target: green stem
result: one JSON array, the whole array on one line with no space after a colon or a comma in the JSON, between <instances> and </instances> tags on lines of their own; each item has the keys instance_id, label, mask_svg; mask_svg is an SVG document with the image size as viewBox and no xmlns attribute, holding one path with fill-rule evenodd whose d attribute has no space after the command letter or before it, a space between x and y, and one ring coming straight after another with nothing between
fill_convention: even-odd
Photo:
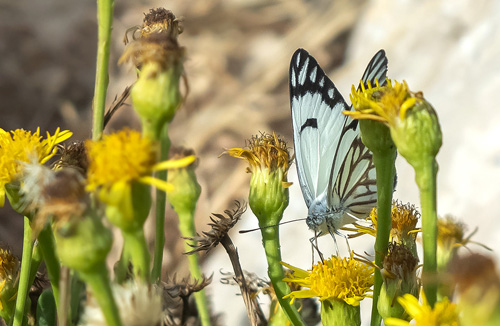
<instances>
[{"instance_id":1,"label":"green stem","mask_svg":"<svg viewBox=\"0 0 500 326\"><path fill-rule=\"evenodd\" d=\"M304 324L295 306L291 305L289 299L283 299L284 296L290 293L290 287L283 281L284 275L283 268L281 264L281 257L279 235L279 227L266 227L259 222L263 239L263 244L265 251L268 264L268 275L274 288L278 300L282 308L290 321L295 326ZM275 220L273 217L268 220Z\"/></svg>"},{"instance_id":2,"label":"green stem","mask_svg":"<svg viewBox=\"0 0 500 326\"><path fill-rule=\"evenodd\" d=\"M436 190L436 179L438 167L436 160L432 156L427 162L415 168L415 178L420 191L420 195L422 214L422 227L423 249L424 262L423 269L423 288L429 304L433 307L437 299L437 284L434 277L437 272L437 260L436 256L437 248L437 213Z\"/></svg>"},{"instance_id":3,"label":"green stem","mask_svg":"<svg viewBox=\"0 0 500 326\"><path fill-rule=\"evenodd\" d=\"M56 252L55 244L55 240L51 229L48 225L39 233L38 239L40 247L46 267L54 298L56 305L56 309L59 310L59 290L60 270L60 266L58 258Z\"/></svg>"},{"instance_id":4,"label":"green stem","mask_svg":"<svg viewBox=\"0 0 500 326\"><path fill-rule=\"evenodd\" d=\"M391 213L394 184L394 180L396 171L395 167L396 147L391 148L386 148L386 150L373 152L373 160L376 168L377 180L377 232L375 244L375 264L382 268L384 258L387 253L389 241L390 232L392 225ZM382 277L379 269L375 269L375 274L371 321L371 326L376 326L380 325L382 319L377 309L378 301L382 285Z\"/></svg>"},{"instance_id":5,"label":"green stem","mask_svg":"<svg viewBox=\"0 0 500 326\"><path fill-rule=\"evenodd\" d=\"M39 243L40 242L35 241L33 246L31 264L30 271L29 284L33 284L35 280L38 270L43 260L41 249Z\"/></svg>"},{"instance_id":6,"label":"green stem","mask_svg":"<svg viewBox=\"0 0 500 326\"><path fill-rule=\"evenodd\" d=\"M191 238L196 236L194 220L194 212L185 213L181 212L178 212L179 222L179 228L182 236ZM195 293L194 295L198 312L202 325L206 326L210 325L210 314L204 289ZM196 280L202 280L202 273L197 254L196 254L188 255L189 267L191 276ZM196 241L190 240L186 240L184 244L185 250L187 252L192 250L192 247L188 245L196 245Z\"/></svg>"},{"instance_id":7,"label":"green stem","mask_svg":"<svg viewBox=\"0 0 500 326\"><path fill-rule=\"evenodd\" d=\"M114 1L112 0L97 0L98 36L98 45L96 67L96 72L95 87L93 103L93 122L92 139L96 140L100 138L104 127L104 116L106 96L109 79L108 71L110 51L110 43L112 26Z\"/></svg>"},{"instance_id":8,"label":"green stem","mask_svg":"<svg viewBox=\"0 0 500 326\"><path fill-rule=\"evenodd\" d=\"M155 243L152 276L153 281L158 283L161 279L161 275L163 258L163 254L165 239L165 218L166 198L166 194L163 190L156 189L156 199L155 203L156 207L155 223L156 227L155 232ZM170 144L170 140L168 136L168 124L166 124L162 130L162 133L160 141L160 162L168 159ZM156 178L163 180L167 180L167 170L156 172Z\"/></svg>"},{"instance_id":9,"label":"green stem","mask_svg":"<svg viewBox=\"0 0 500 326\"><path fill-rule=\"evenodd\" d=\"M145 237L144 232L141 228L140 230L133 232L127 232L123 231L122 233L124 240L124 249L126 253L125 257L130 257L133 267L135 275L140 279L150 284L150 256Z\"/></svg>"},{"instance_id":10,"label":"green stem","mask_svg":"<svg viewBox=\"0 0 500 326\"><path fill-rule=\"evenodd\" d=\"M81 273L80 275L83 280L91 287L93 296L94 296L102 311L106 321L106 325L111 326L121 326L122 324L120 318L118 309L114 299L111 287L111 283L104 261L103 263L95 267L91 273Z\"/></svg>"},{"instance_id":11,"label":"green stem","mask_svg":"<svg viewBox=\"0 0 500 326\"><path fill-rule=\"evenodd\" d=\"M31 286L29 282L30 278L30 274L32 258L33 243L32 238L32 230L30 224L29 218L25 216L24 219L24 230L23 247L21 267L18 291L16 302L16 306L14 315L13 326L21 326L23 323L23 317L26 316L26 300L28 296L28 291Z\"/></svg>"}]
</instances>

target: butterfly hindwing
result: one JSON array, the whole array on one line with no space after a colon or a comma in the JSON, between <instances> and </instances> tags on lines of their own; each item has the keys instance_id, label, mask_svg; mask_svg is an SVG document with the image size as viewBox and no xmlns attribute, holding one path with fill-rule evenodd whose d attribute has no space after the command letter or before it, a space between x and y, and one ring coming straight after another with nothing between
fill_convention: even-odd
<instances>
[{"instance_id":1,"label":"butterfly hindwing","mask_svg":"<svg viewBox=\"0 0 500 326\"><path fill-rule=\"evenodd\" d=\"M341 167L337 170L332 170L329 192L327 197L328 203L328 207L344 209L348 214L336 222L341 225L353 222L355 218L365 218L376 204L377 197L376 190L376 174L371 152L365 147L360 138L359 131L359 125L356 125L356 135L349 146L342 147L343 151L335 158L342 160ZM377 79L380 85L384 85L386 81L387 66L388 62L383 49L376 53L367 66L364 72L361 80L366 86L368 82L374 86Z\"/></svg>"},{"instance_id":2,"label":"butterfly hindwing","mask_svg":"<svg viewBox=\"0 0 500 326\"><path fill-rule=\"evenodd\" d=\"M346 117L342 115L342 111L350 109L349 108L331 80L325 74L315 59L306 51L299 48L292 57L290 67L290 97L294 135L295 152L300 184L308 208L313 200L322 194L326 194L329 183L332 164L340 139L340 135L338 131L344 128Z\"/></svg>"}]
</instances>

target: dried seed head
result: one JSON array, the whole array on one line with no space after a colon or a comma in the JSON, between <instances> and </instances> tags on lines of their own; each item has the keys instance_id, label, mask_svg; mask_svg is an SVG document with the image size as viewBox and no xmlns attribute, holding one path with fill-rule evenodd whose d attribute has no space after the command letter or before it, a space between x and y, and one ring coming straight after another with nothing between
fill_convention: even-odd
<instances>
[{"instance_id":1,"label":"dried seed head","mask_svg":"<svg viewBox=\"0 0 500 326\"><path fill-rule=\"evenodd\" d=\"M82 175L86 175L88 167L88 162L86 150L84 141L75 141L68 145L64 144L59 147L60 155L60 159L54 163L55 168L58 169L66 167L70 167L75 169L81 173Z\"/></svg>"},{"instance_id":2,"label":"dried seed head","mask_svg":"<svg viewBox=\"0 0 500 326\"><path fill-rule=\"evenodd\" d=\"M227 217L221 214L214 214L210 218L212 222L208 224L213 228L207 232L203 232L203 236L198 235L198 236L191 238L185 238L189 240L197 241L198 245L189 245L194 248L194 249L186 254L192 254L201 251L209 251L218 245L221 240L226 236L231 228L237 223L241 216L246 211L246 206L235 200L236 209L232 210L225 210L224 212Z\"/></svg>"}]
</instances>

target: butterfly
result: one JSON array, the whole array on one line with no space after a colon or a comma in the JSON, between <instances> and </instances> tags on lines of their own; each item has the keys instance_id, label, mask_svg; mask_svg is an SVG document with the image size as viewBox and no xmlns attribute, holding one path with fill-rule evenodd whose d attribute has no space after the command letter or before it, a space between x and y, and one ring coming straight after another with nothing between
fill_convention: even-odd
<instances>
[{"instance_id":1,"label":"butterfly","mask_svg":"<svg viewBox=\"0 0 500 326\"><path fill-rule=\"evenodd\" d=\"M343 111L352 109L345 101L333 83L326 75L315 59L305 49L298 49L292 56L289 73L290 98L296 163L300 185L308 210L306 222L309 228L315 232L315 237L311 239L311 243L320 236L330 234L336 243L334 234L347 238L338 229L361 218L365 218L376 204L376 174L371 152L364 145L361 140L358 121L343 115ZM379 50L369 63L361 79L365 85L369 82L374 86L376 78L382 86L385 82L388 62L384 50Z\"/></svg>"}]
</instances>

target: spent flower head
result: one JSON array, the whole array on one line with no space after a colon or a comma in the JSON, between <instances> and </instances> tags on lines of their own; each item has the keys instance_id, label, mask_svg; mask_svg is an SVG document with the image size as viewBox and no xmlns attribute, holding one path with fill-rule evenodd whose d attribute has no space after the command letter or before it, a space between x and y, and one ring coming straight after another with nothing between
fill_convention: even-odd
<instances>
[{"instance_id":1,"label":"spent flower head","mask_svg":"<svg viewBox=\"0 0 500 326\"><path fill-rule=\"evenodd\" d=\"M451 302L446 298L441 301L435 303L434 307L431 307L427 300L423 291L422 290L420 296L422 300L421 304L415 296L408 294L398 298L398 301L405 310L406 312L416 323L412 323L398 318L388 318L383 321L388 326L407 326L411 325L422 326L459 326L459 312L457 308L457 305Z\"/></svg>"},{"instance_id":2,"label":"spent flower head","mask_svg":"<svg viewBox=\"0 0 500 326\"><path fill-rule=\"evenodd\" d=\"M26 163L21 181L20 193L29 211L36 211L32 219L33 238L35 239L52 216L57 224L66 222L73 218L80 218L88 207L89 200L85 188L85 181L81 173L72 168L63 168L56 171L50 169L42 165Z\"/></svg>"},{"instance_id":3,"label":"spent flower head","mask_svg":"<svg viewBox=\"0 0 500 326\"><path fill-rule=\"evenodd\" d=\"M20 262L18 258L12 254L9 249L0 248L0 317L4 318L8 322L13 315L16 299L20 267Z\"/></svg>"},{"instance_id":4,"label":"spent flower head","mask_svg":"<svg viewBox=\"0 0 500 326\"><path fill-rule=\"evenodd\" d=\"M143 26L131 28L135 31L140 31L140 37L136 38L129 44L119 62L132 61L138 70L138 78L131 91L131 96L134 108L141 118L144 133L149 139L158 140L166 123L170 123L183 100L179 86L180 79L183 74L183 63L185 56L185 48L178 45L177 37L183 29L179 26L179 21L170 11L161 8L152 10L146 15Z\"/></svg>"},{"instance_id":5,"label":"spent flower head","mask_svg":"<svg viewBox=\"0 0 500 326\"><path fill-rule=\"evenodd\" d=\"M192 254L201 251L206 251L207 253L218 245L228 234L231 229L239 220L246 209L246 205L242 204L235 200L236 209L232 210L225 210L224 212L227 217L222 214L213 214L210 218L212 222L208 224L211 226L211 231L203 232L203 236L198 235L198 236L186 239L191 240L196 241L197 245L192 245L188 243L194 249L186 254Z\"/></svg>"},{"instance_id":6,"label":"spent flower head","mask_svg":"<svg viewBox=\"0 0 500 326\"><path fill-rule=\"evenodd\" d=\"M60 169L66 167L74 168L78 171L83 175L87 175L88 163L88 159L87 155L84 141L74 141L69 144L60 146L60 158L54 164L55 170Z\"/></svg>"},{"instance_id":7,"label":"spent flower head","mask_svg":"<svg viewBox=\"0 0 500 326\"><path fill-rule=\"evenodd\" d=\"M387 255L384 257L383 266L381 272L383 279L383 283L377 305L379 313L381 314L382 318L395 317L407 319L408 317L403 308L397 301L396 298L405 294L418 295L419 284L417 278L416 272L418 265L418 259L409 248L405 247L402 243L393 242L389 244Z\"/></svg>"},{"instance_id":8,"label":"spent flower head","mask_svg":"<svg viewBox=\"0 0 500 326\"><path fill-rule=\"evenodd\" d=\"M45 140L40 134L39 127L34 133L22 129L18 129L8 132L0 128L0 206L4 206L5 194L7 185L16 181L20 176L24 167L23 162L27 163L34 162L41 164L45 163L57 153L57 149L56 145L71 137L72 133L69 131L61 131L58 127L53 135L47 132Z\"/></svg>"},{"instance_id":9,"label":"spent flower head","mask_svg":"<svg viewBox=\"0 0 500 326\"><path fill-rule=\"evenodd\" d=\"M124 325L135 326L146 326L159 325L163 322L164 314L162 308L162 292L160 288L154 285L137 282L128 282L122 285L114 284L112 289L121 319ZM92 295L86 302L79 326L106 326L107 324L102 311L95 298Z\"/></svg>"},{"instance_id":10,"label":"spent flower head","mask_svg":"<svg viewBox=\"0 0 500 326\"><path fill-rule=\"evenodd\" d=\"M458 305L461 312L461 317L462 325L479 325L494 326L500 324L500 275L495 260L491 257L476 253L472 253L467 255L457 256L450 262L449 270L455 285L459 294L459 300Z\"/></svg>"},{"instance_id":11,"label":"spent flower head","mask_svg":"<svg viewBox=\"0 0 500 326\"><path fill-rule=\"evenodd\" d=\"M320 301L343 301L352 306L359 306L360 301L367 297L371 297L370 293L374 280L374 267L353 258L353 254L348 258L341 258L334 255L329 259L314 265L311 270L306 271L282 262L285 267L292 269L293 273L290 277L284 279L284 281L296 284L306 289L295 291L286 296L294 300L298 298L318 297Z\"/></svg>"}]
</instances>

